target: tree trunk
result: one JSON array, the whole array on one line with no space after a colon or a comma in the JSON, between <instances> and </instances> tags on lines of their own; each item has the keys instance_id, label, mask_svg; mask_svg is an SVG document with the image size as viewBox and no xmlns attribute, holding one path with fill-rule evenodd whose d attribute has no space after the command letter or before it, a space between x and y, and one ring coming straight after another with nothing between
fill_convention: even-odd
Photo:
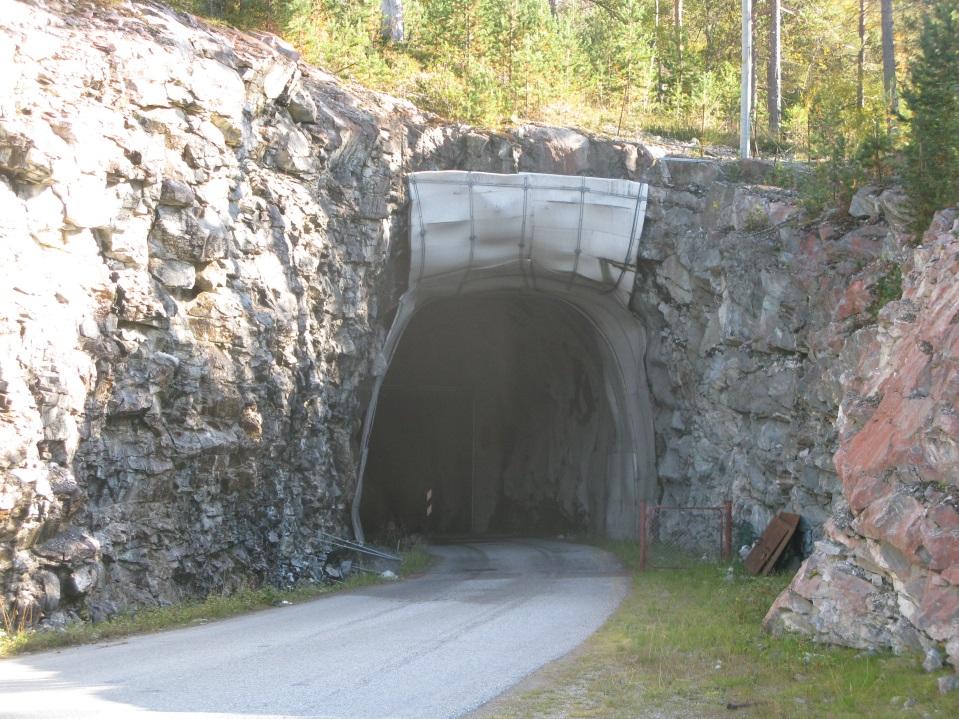
<instances>
[{"instance_id":1,"label":"tree trunk","mask_svg":"<svg viewBox=\"0 0 959 719\"><path fill-rule=\"evenodd\" d=\"M381 0L381 34L385 42L391 42L395 44L402 43L405 38L403 0Z\"/></svg>"},{"instance_id":2,"label":"tree trunk","mask_svg":"<svg viewBox=\"0 0 959 719\"><path fill-rule=\"evenodd\" d=\"M859 47L857 59L857 106L860 110L864 108L864 92L866 33L866 26L865 22L866 14L866 0L859 0L859 23L858 27L859 39Z\"/></svg>"},{"instance_id":3,"label":"tree trunk","mask_svg":"<svg viewBox=\"0 0 959 719\"><path fill-rule=\"evenodd\" d=\"M507 86L509 90L510 104L510 111L514 110L515 106L515 90L513 80L516 21L516 2L514 0L510 6L508 16L509 25L508 29L507 50Z\"/></svg>"},{"instance_id":4,"label":"tree trunk","mask_svg":"<svg viewBox=\"0 0 959 719\"><path fill-rule=\"evenodd\" d=\"M887 108L895 115L898 111L898 99L896 87L896 72L894 38L894 28L892 0L881 0L881 21L883 76L883 85Z\"/></svg>"},{"instance_id":5,"label":"tree trunk","mask_svg":"<svg viewBox=\"0 0 959 719\"><path fill-rule=\"evenodd\" d=\"M660 30L660 0L655 0L655 30L654 51L656 55L656 97L658 102L662 102L663 82L663 72L661 50L659 46Z\"/></svg>"},{"instance_id":6,"label":"tree trunk","mask_svg":"<svg viewBox=\"0 0 959 719\"><path fill-rule=\"evenodd\" d=\"M767 105L769 130L774 139L780 135L781 108L781 0L769 0L770 17L769 44L769 56L767 70Z\"/></svg>"},{"instance_id":7,"label":"tree trunk","mask_svg":"<svg viewBox=\"0 0 959 719\"><path fill-rule=\"evenodd\" d=\"M684 66L683 61L683 36L682 32L683 26L683 0L673 0L673 9L674 29L676 38L677 60L677 77L678 85L682 88Z\"/></svg>"}]
</instances>

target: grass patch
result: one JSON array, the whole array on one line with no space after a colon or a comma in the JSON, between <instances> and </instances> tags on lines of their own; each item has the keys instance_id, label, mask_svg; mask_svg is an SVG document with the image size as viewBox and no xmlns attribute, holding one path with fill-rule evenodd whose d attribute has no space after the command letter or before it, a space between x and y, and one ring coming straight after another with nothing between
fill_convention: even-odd
<instances>
[{"instance_id":1,"label":"grass patch","mask_svg":"<svg viewBox=\"0 0 959 719\"><path fill-rule=\"evenodd\" d=\"M410 576L424 571L430 567L434 560L434 557L428 553L423 545L415 544L402 553L402 562L399 571L399 576L404 577Z\"/></svg>"},{"instance_id":2,"label":"grass patch","mask_svg":"<svg viewBox=\"0 0 959 719\"><path fill-rule=\"evenodd\" d=\"M605 719L632 719L636 717L846 717L958 716L959 697L938 695L935 676L923 672L916 657L896 657L888 653L869 656L858 651L821 645L801 637L772 638L761 629L761 621L770 604L790 579L783 575L756 579L736 570L727 581L726 566L702 564L677 570L654 570L634 576L632 593L611 620L571 658L546 669L534 688L509 696L492 707L489 716L504 719L535 717L601 717ZM638 563L638 551L634 543L608 544L634 572Z\"/></svg>"},{"instance_id":3,"label":"grass patch","mask_svg":"<svg viewBox=\"0 0 959 719\"><path fill-rule=\"evenodd\" d=\"M281 589L269 586L239 591L228 595L212 595L203 600L186 601L172 605L142 609L97 623L83 622L71 623L61 630L35 630L17 626L12 622L6 622L5 631L0 632L0 657L109 640L134 635L195 625L288 603L302 602L345 589L353 589L377 584L383 581L378 574L358 572L345 581L333 584L315 583L304 583L291 588ZM398 572L399 576L404 577L423 571L430 565L432 558L421 545L414 545L402 553L403 560Z\"/></svg>"}]
</instances>

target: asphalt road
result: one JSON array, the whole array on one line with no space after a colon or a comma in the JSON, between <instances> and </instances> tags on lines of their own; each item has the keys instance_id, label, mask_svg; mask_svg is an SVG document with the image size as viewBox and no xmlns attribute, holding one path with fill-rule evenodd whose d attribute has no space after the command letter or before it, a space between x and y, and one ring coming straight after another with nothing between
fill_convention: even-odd
<instances>
[{"instance_id":1,"label":"asphalt road","mask_svg":"<svg viewBox=\"0 0 959 719\"><path fill-rule=\"evenodd\" d=\"M371 587L195 627L133 638L109 644L74 648L0 661L0 716L43 718L156 716L274 717L279 716L349 719L425 719L458 717L485 703L543 665L569 652L599 627L626 595L628 582L613 557L595 548L553 541L524 540L453 544L430 548L440 559L428 573L412 580Z\"/></svg>"}]
</instances>

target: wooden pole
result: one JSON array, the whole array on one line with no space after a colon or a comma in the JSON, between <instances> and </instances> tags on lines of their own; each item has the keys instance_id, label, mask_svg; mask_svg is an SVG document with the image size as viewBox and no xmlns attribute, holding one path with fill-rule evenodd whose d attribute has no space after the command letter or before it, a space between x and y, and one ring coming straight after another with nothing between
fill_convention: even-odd
<instances>
[{"instance_id":1,"label":"wooden pole","mask_svg":"<svg viewBox=\"0 0 959 719\"><path fill-rule=\"evenodd\" d=\"M646 500L640 500L639 505L639 548L640 554L639 561L640 565L639 567L640 571L646 571L647 565L647 504Z\"/></svg>"},{"instance_id":2,"label":"wooden pole","mask_svg":"<svg viewBox=\"0 0 959 719\"><path fill-rule=\"evenodd\" d=\"M752 0L742 0L742 51L741 80L741 107L740 130L740 158L745 159L750 158L750 128L752 68Z\"/></svg>"},{"instance_id":3,"label":"wooden pole","mask_svg":"<svg viewBox=\"0 0 959 719\"><path fill-rule=\"evenodd\" d=\"M722 542L722 557L723 561L729 561L732 555L732 502L726 499L723 503L723 518L722 527L723 531Z\"/></svg>"}]
</instances>

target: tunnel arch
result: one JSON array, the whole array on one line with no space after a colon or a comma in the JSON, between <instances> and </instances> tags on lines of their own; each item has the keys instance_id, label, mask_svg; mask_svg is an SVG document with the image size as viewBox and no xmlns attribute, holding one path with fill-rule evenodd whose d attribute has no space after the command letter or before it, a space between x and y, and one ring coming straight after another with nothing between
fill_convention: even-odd
<instances>
[{"instance_id":1,"label":"tunnel arch","mask_svg":"<svg viewBox=\"0 0 959 719\"><path fill-rule=\"evenodd\" d=\"M646 206L647 185L623 180L522 173L514 175L449 171L410 174L411 265L408 288L401 299L383 348L383 362L378 362L371 399L364 420L352 513L354 535L362 542L365 538L360 511L371 436L379 398L388 369L409 325L420 310L450 297L546 297L578 314L595 330L603 368L604 389L615 427L614 443L606 463L604 533L612 538L634 536L637 501L651 496L656 482L652 422L644 368L646 341L643 326L628 309Z\"/></svg>"}]
</instances>

